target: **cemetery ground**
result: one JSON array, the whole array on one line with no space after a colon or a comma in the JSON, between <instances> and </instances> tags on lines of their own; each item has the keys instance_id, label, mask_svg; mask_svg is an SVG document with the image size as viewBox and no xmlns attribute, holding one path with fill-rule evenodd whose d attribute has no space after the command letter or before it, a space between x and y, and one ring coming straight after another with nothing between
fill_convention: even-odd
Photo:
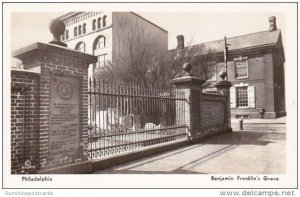
<instances>
[{"instance_id":1,"label":"cemetery ground","mask_svg":"<svg viewBox=\"0 0 300 197\"><path fill-rule=\"evenodd\" d=\"M188 146L183 147L150 157L95 172L98 174L203 174L284 174L286 170L286 132L285 117L273 120L244 120L244 130L240 130L239 121L232 118L232 124L233 132L222 135L218 135L207 140Z\"/></svg>"}]
</instances>

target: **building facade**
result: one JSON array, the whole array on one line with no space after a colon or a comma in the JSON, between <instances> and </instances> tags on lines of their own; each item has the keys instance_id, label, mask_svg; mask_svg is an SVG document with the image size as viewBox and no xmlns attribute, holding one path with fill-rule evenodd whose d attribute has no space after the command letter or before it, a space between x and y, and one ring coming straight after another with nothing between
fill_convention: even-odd
<instances>
[{"instance_id":1,"label":"building facade","mask_svg":"<svg viewBox=\"0 0 300 197\"><path fill-rule=\"evenodd\" d=\"M68 47L82 52L94 55L98 57L98 62L89 67L89 76L93 76L94 70L102 68L109 62L113 64L121 57L129 56L128 49L128 44L129 39L136 38L136 33L143 34L149 41L149 47L158 54L168 52L168 32L144 18L133 12L70 12L57 18L65 23L66 27L65 33L62 37L62 41L68 45ZM133 42L138 43L138 39Z\"/></svg>"},{"instance_id":2,"label":"building facade","mask_svg":"<svg viewBox=\"0 0 300 197\"><path fill-rule=\"evenodd\" d=\"M277 118L286 115L285 104L285 92L284 67L285 57L283 48L281 31L276 27L276 17L269 17L269 30L228 38L227 37L228 49L227 66L228 80L232 82L231 93L231 111L232 118ZM143 32L144 36L148 38L149 42L149 47L158 54L161 54L168 50L168 35L167 31L136 14L132 12L70 12L58 18L66 23L66 30L62 39L70 48L93 55L98 56L98 62L90 66L89 71L89 76L93 76L96 69L103 68L109 61L113 64L122 57L130 56L128 49L128 44L135 39L135 43L139 43L138 40L141 35L137 35L137 32ZM216 55L213 77L208 81L212 84L219 81L218 73L225 70L224 65L224 40L216 40L216 41L193 45L193 47L202 51L204 49L215 51ZM184 48L184 36L178 36L178 45L175 50ZM216 89L208 85L204 91L210 93L216 92Z\"/></svg>"},{"instance_id":3,"label":"building facade","mask_svg":"<svg viewBox=\"0 0 300 197\"><path fill-rule=\"evenodd\" d=\"M269 17L269 29L265 31L248 34L230 38L227 38L228 48L227 65L228 81L232 82L232 86L230 90L231 114L232 118L277 118L286 115L285 100L285 88L284 65L285 59L281 31L276 26L276 17ZM224 55L225 44L224 40L218 40L216 41L194 45L191 47L215 51L216 55L215 64L213 64L213 75L210 80L204 91L208 93L214 93L217 91L212 85L219 81L218 73L225 70ZM184 47L184 39L182 35L177 37L178 45L177 50Z\"/></svg>"}]
</instances>

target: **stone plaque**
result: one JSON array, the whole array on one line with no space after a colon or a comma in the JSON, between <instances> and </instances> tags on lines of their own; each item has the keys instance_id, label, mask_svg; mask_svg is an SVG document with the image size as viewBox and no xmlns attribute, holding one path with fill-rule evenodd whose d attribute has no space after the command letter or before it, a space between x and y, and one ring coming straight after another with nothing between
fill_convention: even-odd
<instances>
[{"instance_id":1,"label":"stone plaque","mask_svg":"<svg viewBox=\"0 0 300 197\"><path fill-rule=\"evenodd\" d=\"M58 76L54 75L50 75L50 110L49 133L49 145L50 161L55 163L60 162L58 163L66 162L68 163L73 161L77 158L77 154L80 149L80 83L80 79L72 77Z\"/></svg>"}]
</instances>

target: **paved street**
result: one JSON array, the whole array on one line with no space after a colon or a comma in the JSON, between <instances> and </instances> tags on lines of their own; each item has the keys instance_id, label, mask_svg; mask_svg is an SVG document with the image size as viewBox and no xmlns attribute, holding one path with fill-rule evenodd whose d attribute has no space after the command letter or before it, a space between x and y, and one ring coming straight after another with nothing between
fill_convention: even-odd
<instances>
[{"instance_id":1,"label":"paved street","mask_svg":"<svg viewBox=\"0 0 300 197\"><path fill-rule=\"evenodd\" d=\"M188 146L150 157L136 161L123 165L116 166L108 169L96 172L94 173L146 174L186 174L203 173L224 174L228 173L232 174L236 173L255 174L278 174L285 173L285 142L286 138L285 131L285 124L277 124L266 123L254 124L248 123L244 125L245 130L241 131L237 131L240 126L234 121L232 125L235 131L232 133L214 137L201 143Z\"/></svg>"}]
</instances>

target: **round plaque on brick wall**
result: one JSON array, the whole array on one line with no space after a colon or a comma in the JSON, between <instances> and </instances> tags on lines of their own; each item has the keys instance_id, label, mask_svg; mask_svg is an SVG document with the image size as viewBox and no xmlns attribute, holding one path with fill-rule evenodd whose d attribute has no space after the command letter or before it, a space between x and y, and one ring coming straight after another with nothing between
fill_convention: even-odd
<instances>
[{"instance_id":1,"label":"round plaque on brick wall","mask_svg":"<svg viewBox=\"0 0 300 197\"><path fill-rule=\"evenodd\" d=\"M64 81L60 83L59 84L57 90L58 91L58 95L64 99L67 99L71 97L73 93L73 88L71 84L68 82Z\"/></svg>"}]
</instances>

